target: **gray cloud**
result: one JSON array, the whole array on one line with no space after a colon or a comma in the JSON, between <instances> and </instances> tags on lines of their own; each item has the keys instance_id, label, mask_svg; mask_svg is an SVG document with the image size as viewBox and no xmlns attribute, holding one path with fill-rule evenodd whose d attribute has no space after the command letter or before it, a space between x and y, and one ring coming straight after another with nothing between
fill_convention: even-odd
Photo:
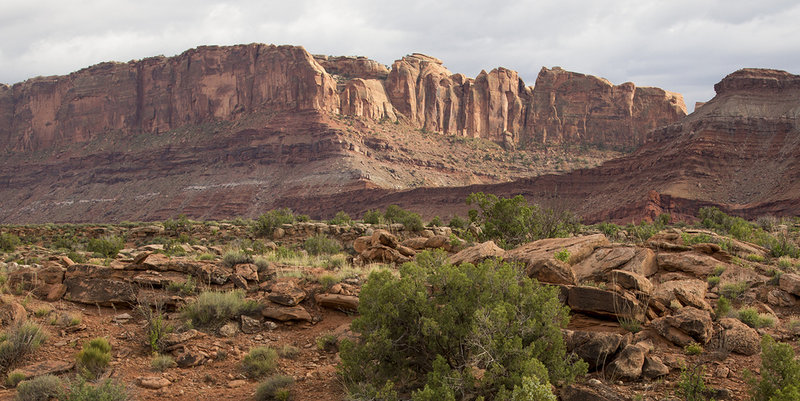
<instances>
[{"instance_id":1,"label":"gray cloud","mask_svg":"<svg viewBox=\"0 0 800 401\"><path fill-rule=\"evenodd\" d=\"M531 86L541 66L554 66L605 77L615 83L630 81L643 86L656 86L683 93L689 106L713 97L713 85L727 74L743 67L770 67L800 73L800 5L796 1L766 0L756 2L713 0L636 1L632 0L559 1L499 0L491 2L467 0L385 2L372 0L216 1L122 1L84 0L72 2L45 0L33 1L5 0L0 8L0 82L13 83L38 75L65 74L102 61L125 61L161 54L169 56L200 45L215 44L223 45L255 42L304 45L310 52L337 55L363 55L387 64L410 52L422 52L442 59L449 70L475 76L480 70L503 66L519 71L524 80Z\"/></svg>"}]
</instances>

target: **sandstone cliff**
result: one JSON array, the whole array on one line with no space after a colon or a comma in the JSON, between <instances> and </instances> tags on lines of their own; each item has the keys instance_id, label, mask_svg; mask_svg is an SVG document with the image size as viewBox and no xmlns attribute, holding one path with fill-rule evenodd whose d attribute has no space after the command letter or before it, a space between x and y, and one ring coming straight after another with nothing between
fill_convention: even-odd
<instances>
[{"instance_id":1,"label":"sandstone cliff","mask_svg":"<svg viewBox=\"0 0 800 401\"><path fill-rule=\"evenodd\" d=\"M615 86L600 78L553 69L542 69L534 88L526 86L515 71L502 68L482 72L474 79L449 72L438 59L420 54L413 54L396 61L390 70L379 63L362 57L311 56L301 47L251 44L227 47L209 46L190 50L172 58L158 57L124 63L102 63L65 76L42 77L0 88L0 148L21 151L42 150L58 145L87 141L114 131L130 135L159 133L194 124L233 120L253 112L303 111L310 110L363 117L374 120L401 120L422 130L444 134L487 139L503 144L562 142L581 144L588 143L622 147L638 145L648 130L676 121L686 114L681 96L654 88L637 88L631 83Z\"/></svg>"},{"instance_id":2,"label":"sandstone cliff","mask_svg":"<svg viewBox=\"0 0 800 401\"><path fill-rule=\"evenodd\" d=\"M576 211L583 216L586 223L609 220L625 223L654 218L661 213L668 213L677 218L693 217L700 207L715 205L730 213L752 218L766 214L781 215L800 215L800 76L777 70L745 69L730 74L715 86L718 95L683 120L652 131L644 145L631 155L609 161L597 168L577 170L563 175L548 175L506 183L455 188L424 188L398 192L372 190L350 195L348 199L333 196L302 208L305 212L326 215L342 208L355 214L367 209L396 204L433 216L467 211L463 201L471 192L481 191L504 196L524 195L532 201ZM290 206L303 207L301 199L291 198L281 202ZM616 92L608 90L609 97Z\"/></svg>"}]
</instances>

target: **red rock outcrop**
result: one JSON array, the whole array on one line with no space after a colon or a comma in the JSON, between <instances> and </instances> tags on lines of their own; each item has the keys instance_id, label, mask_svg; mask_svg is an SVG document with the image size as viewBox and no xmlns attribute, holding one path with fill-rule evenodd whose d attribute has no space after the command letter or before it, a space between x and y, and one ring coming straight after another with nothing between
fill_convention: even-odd
<instances>
[{"instance_id":1,"label":"red rock outcrop","mask_svg":"<svg viewBox=\"0 0 800 401\"><path fill-rule=\"evenodd\" d=\"M467 212L463 201L470 193L480 191L508 197L520 194L532 201L579 212L587 223L609 220L627 223L656 217L659 213L669 213L675 218L692 217L703 206L717 206L727 212L751 218L765 214L782 215L800 215L800 76L776 70L746 69L731 73L715 86L718 95L680 122L651 131L646 143L633 154L607 162L597 168L577 170L563 175L547 175L508 183L451 188L423 188L399 192L375 190L367 190L349 196L348 200L332 197L301 209L306 212L327 215L341 209L356 214L365 210L395 204L432 216ZM287 198L282 203L295 207L301 207L299 199Z\"/></svg>"},{"instance_id":2,"label":"red rock outcrop","mask_svg":"<svg viewBox=\"0 0 800 401\"><path fill-rule=\"evenodd\" d=\"M334 79L301 47L253 44L228 47L198 47L171 58L157 57L126 63L102 63L65 76L34 78L11 87L11 100L0 101L0 122L7 119L11 108L11 123L0 126L0 138L9 138L2 145L20 151L40 150L60 144L81 142L116 131L131 134L162 132L187 125L235 118L243 113L259 110L278 111L301 111L305 110L338 111L338 98Z\"/></svg>"}]
</instances>

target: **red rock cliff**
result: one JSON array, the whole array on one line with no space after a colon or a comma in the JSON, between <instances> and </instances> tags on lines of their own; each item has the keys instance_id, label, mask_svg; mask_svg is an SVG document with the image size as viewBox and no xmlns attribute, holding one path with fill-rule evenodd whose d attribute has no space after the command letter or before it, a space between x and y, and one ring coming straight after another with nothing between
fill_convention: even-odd
<instances>
[{"instance_id":1,"label":"red rock cliff","mask_svg":"<svg viewBox=\"0 0 800 401\"><path fill-rule=\"evenodd\" d=\"M533 88L526 86L515 71L502 68L482 72L474 79L449 72L438 59L415 53L396 61L390 70L379 63L362 57L338 57L312 56L301 47L252 44L226 47L200 47L171 58L157 57L125 63L102 63L65 76L36 78L10 86L0 86L0 149L37 150L64 143L82 142L109 132L132 134L163 132L189 124L235 119L250 112L265 111L317 111L359 116L376 120L403 120L421 129L442 134L484 138L500 143L540 142L599 143L615 146L638 145L648 130L680 119L686 114L681 96L655 88L636 88L631 82L616 86L600 78L554 69L542 69Z\"/></svg>"}]
</instances>

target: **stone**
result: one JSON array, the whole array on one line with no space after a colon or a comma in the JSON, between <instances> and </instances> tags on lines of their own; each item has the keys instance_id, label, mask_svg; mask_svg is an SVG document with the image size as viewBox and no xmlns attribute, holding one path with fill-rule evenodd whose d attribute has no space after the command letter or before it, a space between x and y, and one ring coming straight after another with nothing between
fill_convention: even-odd
<instances>
[{"instance_id":1,"label":"stone","mask_svg":"<svg viewBox=\"0 0 800 401\"><path fill-rule=\"evenodd\" d=\"M259 282L259 277L258 272L259 268L254 264L249 263L247 264L238 264L233 267L233 274L239 276L247 281Z\"/></svg>"},{"instance_id":2,"label":"stone","mask_svg":"<svg viewBox=\"0 0 800 401\"><path fill-rule=\"evenodd\" d=\"M395 248L398 243L397 238L392 234L385 230L379 229L374 231L371 237L371 245L374 246L382 245L391 248Z\"/></svg>"},{"instance_id":3,"label":"stone","mask_svg":"<svg viewBox=\"0 0 800 401\"><path fill-rule=\"evenodd\" d=\"M246 334L254 334L260 332L262 328L262 324L260 320L245 315L241 315L241 331Z\"/></svg>"},{"instance_id":4,"label":"stone","mask_svg":"<svg viewBox=\"0 0 800 401\"><path fill-rule=\"evenodd\" d=\"M293 306L297 305L305 299L306 293L303 289L299 288L294 281L281 281L272 285L270 292L267 297L271 301L284 306Z\"/></svg>"},{"instance_id":5,"label":"stone","mask_svg":"<svg viewBox=\"0 0 800 401\"><path fill-rule=\"evenodd\" d=\"M230 388L238 388L243 386L247 384L247 381L242 379L235 379L237 380L232 380L227 383L227 387Z\"/></svg>"},{"instance_id":6,"label":"stone","mask_svg":"<svg viewBox=\"0 0 800 401\"><path fill-rule=\"evenodd\" d=\"M246 292L250 291L249 290L249 285L245 279L239 275L238 274L234 274L228 277L231 280L235 287L243 290Z\"/></svg>"},{"instance_id":7,"label":"stone","mask_svg":"<svg viewBox=\"0 0 800 401\"><path fill-rule=\"evenodd\" d=\"M178 355L175 360L178 367L185 368L197 366L202 364L206 362L208 358L207 354L201 351L193 349L188 349Z\"/></svg>"},{"instance_id":8,"label":"stone","mask_svg":"<svg viewBox=\"0 0 800 401\"><path fill-rule=\"evenodd\" d=\"M358 310L359 298L355 296L332 294L317 294L315 297L316 302L321 306L333 309L356 312Z\"/></svg>"},{"instance_id":9,"label":"stone","mask_svg":"<svg viewBox=\"0 0 800 401\"><path fill-rule=\"evenodd\" d=\"M766 297L766 301L770 304L774 306L787 307L792 307L796 304L796 300L792 295L787 292L780 289L773 289L768 291Z\"/></svg>"},{"instance_id":10,"label":"stone","mask_svg":"<svg viewBox=\"0 0 800 401\"><path fill-rule=\"evenodd\" d=\"M47 360L35 363L16 369L24 374L26 379L50 374L57 375L70 371L75 367L75 360L69 360L65 361L61 360Z\"/></svg>"},{"instance_id":11,"label":"stone","mask_svg":"<svg viewBox=\"0 0 800 401\"><path fill-rule=\"evenodd\" d=\"M50 302L54 302L61 298L66 291L63 281L65 276L64 269L60 264L50 262L47 266L40 268L26 267L10 271L7 276L8 280L6 285L12 289L24 291L30 291L33 295L39 299Z\"/></svg>"},{"instance_id":12,"label":"stone","mask_svg":"<svg viewBox=\"0 0 800 401\"><path fill-rule=\"evenodd\" d=\"M65 274L64 283L66 287L64 298L69 301L87 304L106 306L115 305L129 305L136 302L136 288L132 285L130 272L116 270L108 267L85 264L76 264L68 268Z\"/></svg>"},{"instance_id":13,"label":"stone","mask_svg":"<svg viewBox=\"0 0 800 401\"><path fill-rule=\"evenodd\" d=\"M613 270L621 270L628 271L648 277L656 273L658 269L655 254L651 249L632 246L615 246L604 248L599 248L585 259L572 267L577 279L580 281L590 280L599 282L603 281L607 281L609 273Z\"/></svg>"},{"instance_id":14,"label":"stone","mask_svg":"<svg viewBox=\"0 0 800 401\"><path fill-rule=\"evenodd\" d=\"M700 296L697 291L693 291L691 288L677 287L674 290L675 298L683 305L691 306L700 309L708 311L712 311L711 307L704 297Z\"/></svg>"},{"instance_id":15,"label":"stone","mask_svg":"<svg viewBox=\"0 0 800 401\"><path fill-rule=\"evenodd\" d=\"M146 377L140 377L136 379L136 381L140 387L148 389L157 390L168 386L172 383L169 380L163 377L148 376Z\"/></svg>"},{"instance_id":16,"label":"stone","mask_svg":"<svg viewBox=\"0 0 800 401\"><path fill-rule=\"evenodd\" d=\"M556 284L574 284L576 280L575 275L570 266L583 260L594 252L596 248L610 244L607 238L601 234L568 238L557 238L545 239L532 242L506 252L505 259L509 261L523 263L529 276L544 282ZM567 262L555 259L555 253L566 250L570 253Z\"/></svg>"},{"instance_id":17,"label":"stone","mask_svg":"<svg viewBox=\"0 0 800 401\"><path fill-rule=\"evenodd\" d=\"M132 319L133 317L128 313L124 313L116 315L112 318L112 322L123 324L121 323L126 323Z\"/></svg>"},{"instance_id":18,"label":"stone","mask_svg":"<svg viewBox=\"0 0 800 401\"><path fill-rule=\"evenodd\" d=\"M704 279L713 272L716 267L724 264L718 260L708 255L691 251L688 252L672 253L666 253L662 252L657 255L657 260L659 268L668 271L678 271L686 273L696 278Z\"/></svg>"},{"instance_id":19,"label":"stone","mask_svg":"<svg viewBox=\"0 0 800 401\"><path fill-rule=\"evenodd\" d=\"M402 245L410 248L416 250L421 250L425 249L425 244L428 238L424 237L413 237L415 238L410 238L403 241ZM433 233L430 235L433 236Z\"/></svg>"},{"instance_id":20,"label":"stone","mask_svg":"<svg viewBox=\"0 0 800 401\"><path fill-rule=\"evenodd\" d=\"M622 340L622 335L614 333L583 331L576 331L565 337L565 341L568 352L573 352L578 356L589 364L589 370L592 371L603 368L607 362L610 362L611 358L617 351Z\"/></svg>"},{"instance_id":21,"label":"stone","mask_svg":"<svg viewBox=\"0 0 800 401\"><path fill-rule=\"evenodd\" d=\"M219 332L220 336L225 337L233 337L238 333L239 329L238 324L235 322L228 322L219 328Z\"/></svg>"},{"instance_id":22,"label":"stone","mask_svg":"<svg viewBox=\"0 0 800 401\"><path fill-rule=\"evenodd\" d=\"M639 321L643 321L645 317L644 313L648 305L642 304L633 294L625 293L620 294L616 292L589 286L573 286L568 289L567 302L572 311L582 313L604 317L610 317L630 319Z\"/></svg>"},{"instance_id":23,"label":"stone","mask_svg":"<svg viewBox=\"0 0 800 401\"><path fill-rule=\"evenodd\" d=\"M363 253L371 244L371 236L364 236L356 238L353 242L353 247L356 253L359 254Z\"/></svg>"},{"instance_id":24,"label":"stone","mask_svg":"<svg viewBox=\"0 0 800 401\"><path fill-rule=\"evenodd\" d=\"M435 235L427 239L425 243L425 248L433 249L442 248L449 251L450 249L450 241L449 237L442 235Z\"/></svg>"},{"instance_id":25,"label":"stone","mask_svg":"<svg viewBox=\"0 0 800 401\"><path fill-rule=\"evenodd\" d=\"M780 276L779 282L779 287L783 290L789 293L800 297L800 275L793 273L785 273Z\"/></svg>"},{"instance_id":26,"label":"stone","mask_svg":"<svg viewBox=\"0 0 800 401\"><path fill-rule=\"evenodd\" d=\"M678 299L675 292L681 292L683 299L690 299L694 300L705 299L707 289L708 285L706 281L695 279L683 279L679 280L671 280L656 284L651 298L665 305L670 305L671 301Z\"/></svg>"},{"instance_id":27,"label":"stone","mask_svg":"<svg viewBox=\"0 0 800 401\"><path fill-rule=\"evenodd\" d=\"M456 265L464 263L478 264L487 259L496 258L502 259L505 254L505 251L490 240L464 249L453 255L449 256L448 260L452 264Z\"/></svg>"},{"instance_id":28,"label":"stone","mask_svg":"<svg viewBox=\"0 0 800 401\"><path fill-rule=\"evenodd\" d=\"M633 272L622 270L612 270L610 273L612 283L615 283L626 289L638 291L649 295L653 289L653 284L644 276Z\"/></svg>"},{"instance_id":29,"label":"stone","mask_svg":"<svg viewBox=\"0 0 800 401\"><path fill-rule=\"evenodd\" d=\"M3 297L0 306L0 326L5 327L15 324L24 322L27 318L27 312L21 304L9 297Z\"/></svg>"},{"instance_id":30,"label":"stone","mask_svg":"<svg viewBox=\"0 0 800 401\"><path fill-rule=\"evenodd\" d=\"M649 355L645 356L644 364L642 368L642 376L647 379L651 380L660 377L668 375L670 371L669 367L666 366L658 356Z\"/></svg>"},{"instance_id":31,"label":"stone","mask_svg":"<svg viewBox=\"0 0 800 401\"><path fill-rule=\"evenodd\" d=\"M397 249L382 245L374 245L359 255L368 262L391 263L407 259L396 250Z\"/></svg>"},{"instance_id":32,"label":"stone","mask_svg":"<svg viewBox=\"0 0 800 401\"><path fill-rule=\"evenodd\" d=\"M761 337L757 331L743 323L737 319L729 318L724 318L720 320L720 325L724 328L720 339L722 348L732 352L748 356L758 354L761 350Z\"/></svg>"},{"instance_id":33,"label":"stone","mask_svg":"<svg viewBox=\"0 0 800 401\"><path fill-rule=\"evenodd\" d=\"M184 332L177 333L173 332L171 333L167 333L164 337L164 344L169 348L178 345L183 344L195 338L201 337L202 333L194 329L191 329Z\"/></svg>"},{"instance_id":34,"label":"stone","mask_svg":"<svg viewBox=\"0 0 800 401\"><path fill-rule=\"evenodd\" d=\"M709 312L689 306L680 309L678 313L674 315L660 318L651 322L651 326L661 335L670 341L681 347L688 345L692 342L696 342L702 345L707 343L713 334L713 324Z\"/></svg>"},{"instance_id":35,"label":"stone","mask_svg":"<svg viewBox=\"0 0 800 401\"><path fill-rule=\"evenodd\" d=\"M618 392L612 387L604 384L594 378L585 384L580 383L576 383L565 386L562 390L560 396L560 401L630 401L630 398Z\"/></svg>"},{"instance_id":36,"label":"stone","mask_svg":"<svg viewBox=\"0 0 800 401\"><path fill-rule=\"evenodd\" d=\"M640 347L634 344L632 344L625 347L613 361L606 367L606 375L614 380L632 381L637 379L641 376L643 367L645 360L645 351Z\"/></svg>"},{"instance_id":37,"label":"stone","mask_svg":"<svg viewBox=\"0 0 800 401\"><path fill-rule=\"evenodd\" d=\"M262 315L267 318L282 321L289 321L298 320L311 322L313 317L301 306L285 306L271 303L264 306L262 310Z\"/></svg>"},{"instance_id":38,"label":"stone","mask_svg":"<svg viewBox=\"0 0 800 401\"><path fill-rule=\"evenodd\" d=\"M400 254L406 257L411 257L411 258L415 257L416 253L414 249L398 244L395 248Z\"/></svg>"}]
</instances>

